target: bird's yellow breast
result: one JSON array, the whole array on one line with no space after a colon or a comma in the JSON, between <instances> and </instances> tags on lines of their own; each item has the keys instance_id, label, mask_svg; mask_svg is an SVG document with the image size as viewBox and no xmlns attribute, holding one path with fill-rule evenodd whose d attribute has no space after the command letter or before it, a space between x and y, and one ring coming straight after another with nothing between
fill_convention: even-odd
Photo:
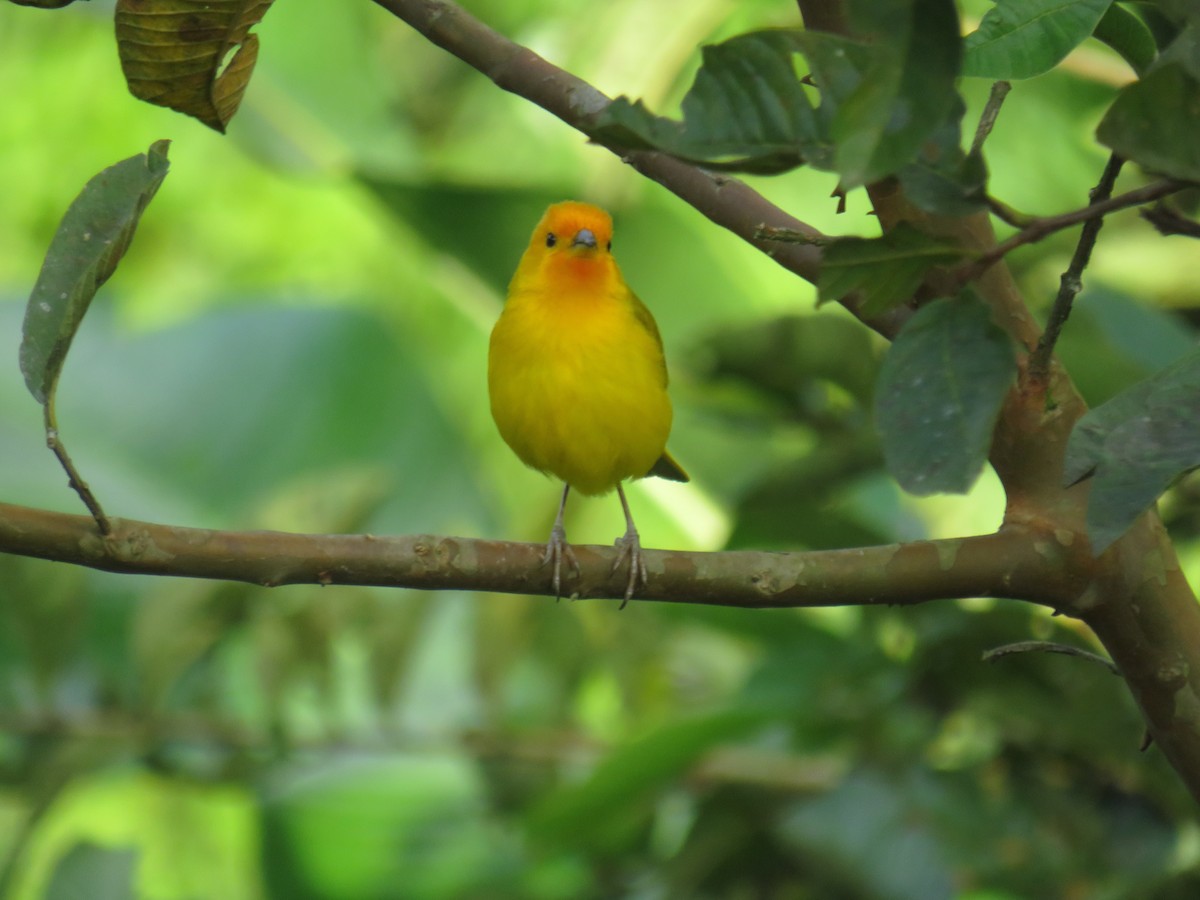
<instances>
[{"instance_id":1,"label":"bird's yellow breast","mask_svg":"<svg viewBox=\"0 0 1200 900\"><path fill-rule=\"evenodd\" d=\"M492 333L489 356L489 386L492 414L503 438L526 465L554 475L584 494L604 494L626 478L645 476L664 451L672 421L661 342L648 312L617 276L598 288L594 279L559 278L553 286L522 286L515 280L505 308Z\"/></svg>"}]
</instances>

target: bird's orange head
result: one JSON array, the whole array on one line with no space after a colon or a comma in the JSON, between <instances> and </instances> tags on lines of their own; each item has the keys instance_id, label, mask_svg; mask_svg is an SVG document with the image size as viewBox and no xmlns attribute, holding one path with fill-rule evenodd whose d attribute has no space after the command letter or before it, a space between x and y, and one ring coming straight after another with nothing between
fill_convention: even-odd
<instances>
[{"instance_id":1,"label":"bird's orange head","mask_svg":"<svg viewBox=\"0 0 1200 900\"><path fill-rule=\"evenodd\" d=\"M608 213L596 206L574 201L566 201L550 205L534 231L513 280L514 286L538 283L561 288L603 286L618 272L611 254L612 220Z\"/></svg>"}]
</instances>

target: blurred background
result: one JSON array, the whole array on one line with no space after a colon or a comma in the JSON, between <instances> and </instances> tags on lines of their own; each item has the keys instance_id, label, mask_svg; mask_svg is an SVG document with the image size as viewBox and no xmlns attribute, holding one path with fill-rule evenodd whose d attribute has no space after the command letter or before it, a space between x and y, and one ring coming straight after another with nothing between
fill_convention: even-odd
<instances>
[{"instance_id":1,"label":"blurred background","mask_svg":"<svg viewBox=\"0 0 1200 900\"><path fill-rule=\"evenodd\" d=\"M1090 647L1086 632L1025 603L973 600L905 609L754 611L514 597L295 586L268 590L224 583L126 577L0 555L0 898L458 898L462 897L1187 898L1200 889L1200 837L1191 800L1153 748L1140 754L1141 720L1118 679L1080 659L1027 654L984 665L984 650L1031 637ZM57 402L64 442L109 514L196 527L398 534L420 532L542 542L550 530L560 486L520 465L495 432L486 406L486 340L512 270L545 204L569 197L604 204L616 217L615 251L629 281L657 316L667 348L677 418L671 446L694 482L636 484L630 498L647 547L826 548L988 532L1000 522L1004 497L990 470L967 497L909 498L884 474L868 411L883 344L837 308L815 310L813 290L534 106L507 94L370 3L278 2L262 23L259 67L227 137L128 95L117 62L110 1L56 11L0 5L0 500L82 513L43 440L40 412L16 367L23 307L61 213L94 173L167 137L173 166L116 275L98 296L65 367ZM611 94L639 96L657 111L674 111L698 64L697 45L797 19L791 2L468 0L473 14ZM1110 218L1060 348L1088 401L1099 402L1189 350L1200 318L1195 242L1160 238L1132 212ZM1128 69L1097 46L1084 47L1056 72L1015 86L987 147L994 194L1024 212L1050 214L1082 205L1106 158L1091 131ZM838 215L832 175L801 171L753 183L774 201L827 233L876 233L862 191ZM1071 231L1024 250L1011 261L1040 314L1049 305L1074 243ZM1162 503L1193 585L1200 573L1200 484L1188 481ZM572 542L609 544L624 528L612 497L573 502L567 525ZM964 83L972 129L988 85Z\"/></svg>"}]
</instances>

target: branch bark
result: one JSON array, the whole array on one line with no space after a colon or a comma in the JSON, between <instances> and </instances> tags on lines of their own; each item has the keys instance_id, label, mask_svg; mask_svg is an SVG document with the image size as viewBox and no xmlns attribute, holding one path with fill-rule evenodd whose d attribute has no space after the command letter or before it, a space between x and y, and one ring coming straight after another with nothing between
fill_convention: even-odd
<instances>
[{"instance_id":1,"label":"branch bark","mask_svg":"<svg viewBox=\"0 0 1200 900\"><path fill-rule=\"evenodd\" d=\"M459 590L554 596L550 569L541 565L545 545L426 535L396 537L213 531L110 518L112 533L100 536L91 518L0 503L0 551L121 573L231 580L271 587L290 583L364 585L431 590ZM781 608L844 605L908 605L932 600L984 596L1018 598L1059 608L1078 587L1063 580L1065 547L1042 545L1017 529L989 535L841 550L784 553L744 551L726 553L644 550L649 580L634 599L751 608ZM581 571L565 585L578 598L624 598L625 578L612 572L615 548L574 545Z\"/></svg>"}]
</instances>

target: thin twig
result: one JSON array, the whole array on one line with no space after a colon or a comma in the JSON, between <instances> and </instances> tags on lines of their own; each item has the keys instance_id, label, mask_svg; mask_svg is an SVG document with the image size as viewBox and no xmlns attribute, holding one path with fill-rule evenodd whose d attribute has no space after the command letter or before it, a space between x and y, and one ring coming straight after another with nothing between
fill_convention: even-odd
<instances>
[{"instance_id":1,"label":"thin twig","mask_svg":"<svg viewBox=\"0 0 1200 900\"><path fill-rule=\"evenodd\" d=\"M966 284L976 279L1010 252L1019 247L1037 242L1056 232L1093 219L1097 219L1118 210L1148 203L1192 186L1190 183L1169 179L1164 179L1095 204L1055 216L1037 219L1024 229L967 264L960 267L953 275L957 283Z\"/></svg>"},{"instance_id":2,"label":"thin twig","mask_svg":"<svg viewBox=\"0 0 1200 900\"><path fill-rule=\"evenodd\" d=\"M993 83L988 100L981 115L971 147L971 154L976 154L980 152L983 144L993 128L1003 103L1011 88L1011 83L1001 80Z\"/></svg>"},{"instance_id":3,"label":"thin twig","mask_svg":"<svg viewBox=\"0 0 1200 900\"><path fill-rule=\"evenodd\" d=\"M1082 288L1082 274L1089 262L1099 232L1103 224L1103 218L1091 218L1084 223L1070 263L1060 280L1060 286L1045 327L1037 346L1030 357L1028 373L1029 383L1034 386L1044 387L1051 357L1058 338L1071 312L1074 299ZM1125 160L1114 152L1109 158L1099 181L1089 195L1091 206L1096 206L1111 198L1114 185Z\"/></svg>"},{"instance_id":4,"label":"thin twig","mask_svg":"<svg viewBox=\"0 0 1200 900\"><path fill-rule=\"evenodd\" d=\"M1028 652L1044 652L1057 653L1077 657L1102 666L1115 675L1120 676L1121 672L1113 662L1097 654L1073 646L1045 641L1024 641L1001 646L985 652L982 656L982 662L992 662L1009 655Z\"/></svg>"},{"instance_id":5,"label":"thin twig","mask_svg":"<svg viewBox=\"0 0 1200 900\"><path fill-rule=\"evenodd\" d=\"M53 410L53 400L44 403L44 420L47 446L55 455L68 476L70 486L79 496L93 517L101 535L108 536L112 531L111 523L90 488L76 469L59 437L59 433Z\"/></svg>"}]
</instances>

